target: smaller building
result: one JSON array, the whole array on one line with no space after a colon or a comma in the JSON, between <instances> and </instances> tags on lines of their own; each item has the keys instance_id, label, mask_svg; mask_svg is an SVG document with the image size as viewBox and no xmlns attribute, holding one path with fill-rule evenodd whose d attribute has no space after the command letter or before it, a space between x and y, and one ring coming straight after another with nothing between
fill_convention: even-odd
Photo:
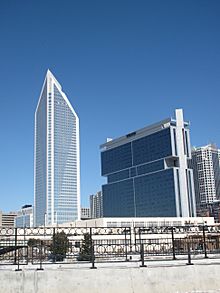
<instances>
[{"instance_id":1,"label":"smaller building","mask_svg":"<svg viewBox=\"0 0 220 293\"><path fill-rule=\"evenodd\" d=\"M105 227L109 228L114 227L112 228L121 227L161 227L176 226L195 225L214 225L214 217L130 217L126 218L120 217L116 218L116 217L107 218L103 218L95 219L91 219L84 221L77 221L70 223L66 223L58 226L61 227Z\"/></svg>"},{"instance_id":2,"label":"smaller building","mask_svg":"<svg viewBox=\"0 0 220 293\"><path fill-rule=\"evenodd\" d=\"M83 207L81 209L81 220L87 220L91 218L90 213L90 208L84 207Z\"/></svg>"},{"instance_id":3,"label":"smaller building","mask_svg":"<svg viewBox=\"0 0 220 293\"><path fill-rule=\"evenodd\" d=\"M33 209L32 205L24 205L18 213L16 218L15 219L15 227L23 228L26 227L33 227Z\"/></svg>"},{"instance_id":4,"label":"smaller building","mask_svg":"<svg viewBox=\"0 0 220 293\"><path fill-rule=\"evenodd\" d=\"M94 195L90 195L90 205L91 217L92 219L96 218L100 218L103 217L103 198L101 190Z\"/></svg>"},{"instance_id":5,"label":"smaller building","mask_svg":"<svg viewBox=\"0 0 220 293\"><path fill-rule=\"evenodd\" d=\"M211 206L213 202L220 199L220 151L214 144L209 144L209 145L192 149L192 165L194 176L194 181L196 201L196 206L198 214L201 210L205 210Z\"/></svg>"},{"instance_id":6,"label":"smaller building","mask_svg":"<svg viewBox=\"0 0 220 293\"><path fill-rule=\"evenodd\" d=\"M197 213L198 217L213 217L215 221L215 223L220 223L220 200L217 200L210 203L202 204L197 207Z\"/></svg>"},{"instance_id":7,"label":"smaller building","mask_svg":"<svg viewBox=\"0 0 220 293\"><path fill-rule=\"evenodd\" d=\"M2 227L14 227L15 225L15 218L17 215L17 213L15 212L3 213L1 210L0 215L0 223Z\"/></svg>"}]
</instances>

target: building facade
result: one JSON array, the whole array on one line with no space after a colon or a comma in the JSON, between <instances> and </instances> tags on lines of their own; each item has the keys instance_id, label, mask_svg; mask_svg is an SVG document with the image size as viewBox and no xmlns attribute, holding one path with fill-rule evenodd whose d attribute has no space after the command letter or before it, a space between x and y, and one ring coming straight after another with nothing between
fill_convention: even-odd
<instances>
[{"instance_id":1,"label":"building facade","mask_svg":"<svg viewBox=\"0 0 220 293\"><path fill-rule=\"evenodd\" d=\"M82 207L81 210L81 220L86 220L91 218L90 212L90 208L84 207Z\"/></svg>"},{"instance_id":2,"label":"building facade","mask_svg":"<svg viewBox=\"0 0 220 293\"><path fill-rule=\"evenodd\" d=\"M192 151L192 164L194 175L195 194L196 198L196 202L197 206L211 203L216 200L220 199L220 150L215 146L211 144L203 147L193 148Z\"/></svg>"},{"instance_id":3,"label":"building facade","mask_svg":"<svg viewBox=\"0 0 220 293\"><path fill-rule=\"evenodd\" d=\"M69 223L66 225L61 225L61 227L82 227L113 228L128 227L132 228L137 227L143 228L164 227L170 227L177 226L175 227L190 225L195 225L195 226L199 225L203 226L204 225L214 225L214 217L207 217L151 217L126 217L128 218L120 217L116 218L116 217L112 218L112 217L108 218L102 217L102 218L86 220L82 221L77 221L74 223ZM152 237L152 233L148 233L148 237ZM166 239L168 234L165 234Z\"/></svg>"},{"instance_id":4,"label":"building facade","mask_svg":"<svg viewBox=\"0 0 220 293\"><path fill-rule=\"evenodd\" d=\"M98 194L92 195L90 195L90 204L91 218L99 218L103 217L103 199L102 192L100 191L96 193Z\"/></svg>"},{"instance_id":5,"label":"building facade","mask_svg":"<svg viewBox=\"0 0 220 293\"><path fill-rule=\"evenodd\" d=\"M23 228L26 227L33 227L33 209L32 205L25 205L20 209L22 210L18 211L17 216L15 218L15 227Z\"/></svg>"},{"instance_id":6,"label":"building facade","mask_svg":"<svg viewBox=\"0 0 220 293\"><path fill-rule=\"evenodd\" d=\"M34 167L35 171L34 178L34 223L36 226L43 225L58 224L73 221L80 218L80 166L79 143L79 120L77 115L63 91L61 86L48 69L35 113L35 158Z\"/></svg>"},{"instance_id":7,"label":"building facade","mask_svg":"<svg viewBox=\"0 0 220 293\"><path fill-rule=\"evenodd\" d=\"M202 217L213 217L215 222L216 223L220 223L220 200L216 200L211 203L201 204L202 205L197 205L197 216Z\"/></svg>"},{"instance_id":8,"label":"building facade","mask_svg":"<svg viewBox=\"0 0 220 293\"><path fill-rule=\"evenodd\" d=\"M191 149L190 142L189 123L183 121L183 113L181 109L175 110L176 118L174 119L169 118L162 121L113 140L101 145L101 163L102 175L107 177L107 184L102 186L103 198L103 217L189 217L196 216L195 199L193 176L193 171L189 167L189 162L191 159Z\"/></svg>"},{"instance_id":9,"label":"building facade","mask_svg":"<svg viewBox=\"0 0 220 293\"><path fill-rule=\"evenodd\" d=\"M220 219L220 151L215 145L209 144L209 145L192 149L192 166L194 174L194 179L195 191L197 214L200 216L213 216L218 223Z\"/></svg>"},{"instance_id":10,"label":"building facade","mask_svg":"<svg viewBox=\"0 0 220 293\"><path fill-rule=\"evenodd\" d=\"M0 213L0 223L2 227L14 227L15 225L15 219L17 215L17 212L15 212L3 213L1 210Z\"/></svg>"}]
</instances>

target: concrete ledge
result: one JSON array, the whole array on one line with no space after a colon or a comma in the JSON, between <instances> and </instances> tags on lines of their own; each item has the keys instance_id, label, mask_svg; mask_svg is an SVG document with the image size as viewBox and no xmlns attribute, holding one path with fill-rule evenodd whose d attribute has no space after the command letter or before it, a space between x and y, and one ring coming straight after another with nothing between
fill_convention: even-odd
<instances>
[{"instance_id":1,"label":"concrete ledge","mask_svg":"<svg viewBox=\"0 0 220 293\"><path fill-rule=\"evenodd\" d=\"M132 267L127 266L123 267L100 267L96 270L91 270L85 267L73 268L56 268L46 267L44 271L37 271L34 269L25 269L20 272L15 272L10 269L6 270L0 269L0 292L5 293L43 293L47 292L60 293L64 292L69 293L77 292L82 293L88 292L95 293L141 293L145 292L150 293L184 293L188 292L199 293L209 293L220 292L220 265L216 263L212 264L196 264L192 266L181 265L177 266L151 266L146 268Z\"/></svg>"}]
</instances>

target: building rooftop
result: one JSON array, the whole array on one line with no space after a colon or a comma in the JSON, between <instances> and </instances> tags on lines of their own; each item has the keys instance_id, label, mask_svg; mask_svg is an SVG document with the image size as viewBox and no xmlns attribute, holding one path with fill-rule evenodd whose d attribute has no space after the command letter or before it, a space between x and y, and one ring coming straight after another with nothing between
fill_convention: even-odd
<instances>
[{"instance_id":1,"label":"building rooftop","mask_svg":"<svg viewBox=\"0 0 220 293\"><path fill-rule=\"evenodd\" d=\"M145 127L135 131L129 133L125 135L115 139L110 140L109 138L108 138L106 143L102 144L100 147L101 151L103 151L116 147L134 140L134 139L138 139L147 135L149 135L171 126L176 126L176 124L177 120L172 118L167 118L158 122ZM184 126L187 127L189 126L189 122L184 122Z\"/></svg>"}]
</instances>

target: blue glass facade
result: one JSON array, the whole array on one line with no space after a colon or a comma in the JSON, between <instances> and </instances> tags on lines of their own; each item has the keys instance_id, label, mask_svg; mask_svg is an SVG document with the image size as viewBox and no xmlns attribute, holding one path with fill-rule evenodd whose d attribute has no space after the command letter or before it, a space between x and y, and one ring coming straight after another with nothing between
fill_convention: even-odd
<instances>
[{"instance_id":1,"label":"blue glass facade","mask_svg":"<svg viewBox=\"0 0 220 293\"><path fill-rule=\"evenodd\" d=\"M164 160L160 160L150 163L138 166L137 169L137 174L140 175L146 174L152 172L153 172L164 169Z\"/></svg>"},{"instance_id":2,"label":"blue glass facade","mask_svg":"<svg viewBox=\"0 0 220 293\"><path fill-rule=\"evenodd\" d=\"M101 153L102 175L105 176L127 168L154 161L172 155L171 139L170 134L170 128L168 128L136 140L130 142L112 149L105 151Z\"/></svg>"},{"instance_id":3,"label":"blue glass facade","mask_svg":"<svg viewBox=\"0 0 220 293\"><path fill-rule=\"evenodd\" d=\"M102 175L106 176L108 184L103 185L103 213L105 217L109 217L113 216L117 217L148 216L176 216L175 188L174 185L174 173L173 169L165 169L164 158L172 156L172 152L170 128L167 128L144 137L134 140L127 143L101 153L102 171Z\"/></svg>"},{"instance_id":4,"label":"blue glass facade","mask_svg":"<svg viewBox=\"0 0 220 293\"><path fill-rule=\"evenodd\" d=\"M133 141L132 143L133 157L133 164L134 166L145 163L157 160L172 155L171 140L170 132L170 128L166 128L168 129L165 129L147 136Z\"/></svg>"},{"instance_id":5,"label":"blue glass facade","mask_svg":"<svg viewBox=\"0 0 220 293\"><path fill-rule=\"evenodd\" d=\"M147 216L152 217L156 216L160 217L170 216L168 217L176 216L176 203L175 199L174 176L173 169L169 169L157 172L138 177L134 179L135 191L136 213L137 217Z\"/></svg>"},{"instance_id":6,"label":"blue glass facade","mask_svg":"<svg viewBox=\"0 0 220 293\"><path fill-rule=\"evenodd\" d=\"M175 109L176 120L169 118L126 135L117 139L109 141L101 146L101 174L107 178L107 184L102 186L103 196L103 217L109 217L187 217L196 216L195 203L195 197L193 179L193 171L188 167L188 162L191 158L188 122L184 122L182 109Z\"/></svg>"},{"instance_id":7,"label":"blue glass facade","mask_svg":"<svg viewBox=\"0 0 220 293\"><path fill-rule=\"evenodd\" d=\"M118 216L122 217L133 216L134 214L134 196L133 179L129 179L111 184L104 185L102 190L104 195L103 198L103 213L104 217Z\"/></svg>"},{"instance_id":8,"label":"blue glass facade","mask_svg":"<svg viewBox=\"0 0 220 293\"><path fill-rule=\"evenodd\" d=\"M102 174L103 175L104 175L116 172L120 170L128 168L132 166L132 157L131 143L126 144L118 147L101 153Z\"/></svg>"}]
</instances>

